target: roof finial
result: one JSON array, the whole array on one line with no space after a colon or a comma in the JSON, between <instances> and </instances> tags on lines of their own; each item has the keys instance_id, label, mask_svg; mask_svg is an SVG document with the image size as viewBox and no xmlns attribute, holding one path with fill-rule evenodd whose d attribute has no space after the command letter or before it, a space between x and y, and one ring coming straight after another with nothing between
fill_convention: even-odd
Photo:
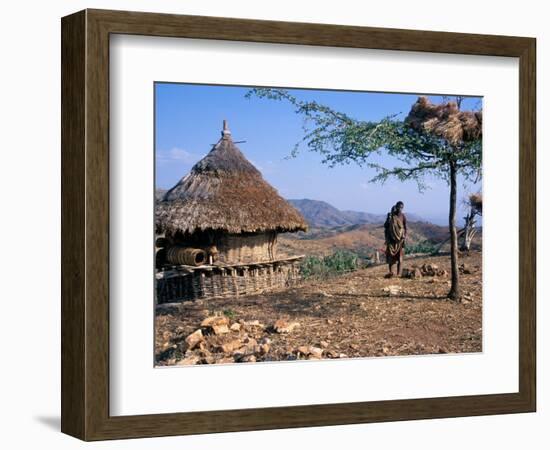
<instances>
[{"instance_id":1,"label":"roof finial","mask_svg":"<svg viewBox=\"0 0 550 450\"><path fill-rule=\"evenodd\" d=\"M223 129L221 133L224 138L227 136L227 137L231 136L231 133L228 127L227 121L225 118L223 121Z\"/></svg>"}]
</instances>

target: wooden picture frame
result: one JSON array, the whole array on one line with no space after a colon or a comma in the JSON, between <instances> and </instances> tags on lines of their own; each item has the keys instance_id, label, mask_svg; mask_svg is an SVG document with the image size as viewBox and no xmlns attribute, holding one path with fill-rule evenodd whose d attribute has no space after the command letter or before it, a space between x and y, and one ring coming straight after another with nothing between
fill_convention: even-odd
<instances>
[{"instance_id":1,"label":"wooden picture frame","mask_svg":"<svg viewBox=\"0 0 550 450\"><path fill-rule=\"evenodd\" d=\"M62 432L86 440L129 438L330 425L526 412L535 411L536 403L536 226L535 39L528 38L344 26L99 10L87 10L62 18L62 421ZM519 391L515 393L298 406L132 416L109 416L109 43L109 35L124 34L357 48L512 57L519 57L520 85L520 110L519 274Z\"/></svg>"}]
</instances>

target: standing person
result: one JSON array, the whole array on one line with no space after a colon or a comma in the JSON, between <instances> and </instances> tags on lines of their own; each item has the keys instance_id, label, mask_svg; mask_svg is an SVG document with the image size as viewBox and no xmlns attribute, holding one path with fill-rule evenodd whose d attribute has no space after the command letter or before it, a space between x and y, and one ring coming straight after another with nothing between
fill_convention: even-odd
<instances>
[{"instance_id":1,"label":"standing person","mask_svg":"<svg viewBox=\"0 0 550 450\"><path fill-rule=\"evenodd\" d=\"M385 231L386 253L386 260L389 266L389 272L386 276L387 279L394 276L393 267L397 262L397 276L401 276L401 268L404 252L405 241L407 232L407 227L406 218L403 212L404 204L402 201L398 201L391 209L387 216L384 226Z\"/></svg>"}]
</instances>

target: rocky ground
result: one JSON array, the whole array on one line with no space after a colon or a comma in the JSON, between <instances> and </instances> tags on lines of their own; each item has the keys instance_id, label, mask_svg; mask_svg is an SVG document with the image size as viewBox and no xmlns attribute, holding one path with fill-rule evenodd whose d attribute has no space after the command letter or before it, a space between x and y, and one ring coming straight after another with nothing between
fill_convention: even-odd
<instances>
[{"instance_id":1,"label":"rocky ground","mask_svg":"<svg viewBox=\"0 0 550 450\"><path fill-rule=\"evenodd\" d=\"M462 302L453 302L445 299L449 288L449 256L440 256L405 260L407 278L384 278L387 265L372 267L325 280L309 280L290 290L232 299L215 299L158 306L156 312L156 365L178 365L336 358L445 353L478 352L482 351L482 274L481 253L460 256L462 297Z\"/></svg>"}]
</instances>

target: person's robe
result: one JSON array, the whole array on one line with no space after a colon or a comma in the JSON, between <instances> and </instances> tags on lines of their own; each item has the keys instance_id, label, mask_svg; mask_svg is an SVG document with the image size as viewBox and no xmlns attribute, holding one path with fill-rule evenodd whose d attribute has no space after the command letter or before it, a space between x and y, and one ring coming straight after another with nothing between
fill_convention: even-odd
<instances>
[{"instance_id":1,"label":"person's robe","mask_svg":"<svg viewBox=\"0 0 550 450\"><path fill-rule=\"evenodd\" d=\"M404 245L407 228L406 219L405 215L403 213L397 214L393 211L387 214L388 216L384 225L385 229L386 251L386 257L389 263L397 262L403 256L404 250Z\"/></svg>"}]
</instances>

